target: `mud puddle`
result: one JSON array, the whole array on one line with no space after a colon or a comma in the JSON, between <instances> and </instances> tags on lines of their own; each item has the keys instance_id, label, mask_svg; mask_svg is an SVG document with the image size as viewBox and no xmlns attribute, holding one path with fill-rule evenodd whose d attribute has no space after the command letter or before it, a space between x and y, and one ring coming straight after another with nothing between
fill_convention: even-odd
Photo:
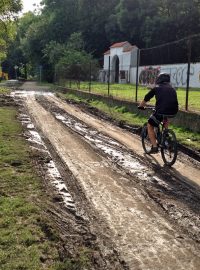
<instances>
[{"instance_id":1,"label":"mud puddle","mask_svg":"<svg viewBox=\"0 0 200 270\"><path fill-rule=\"evenodd\" d=\"M38 99L43 106L52 113L57 120L83 137L89 143L108 158L112 160L112 162L134 178L139 184L144 186L147 191L149 196L155 200L169 215L173 221L174 221L184 228L195 240L200 241L200 216L199 218L200 210L200 197L199 188L195 189L180 181L168 170L161 168L156 172L150 169L141 158L127 149L117 141L101 133L97 130L88 127L85 123L81 122L53 104L49 102L44 97Z\"/></svg>"},{"instance_id":2,"label":"mud puddle","mask_svg":"<svg viewBox=\"0 0 200 270\"><path fill-rule=\"evenodd\" d=\"M29 113L25 107L24 98L27 96L23 90L23 96L20 92L15 96L14 94L15 102L20 108L18 118L22 124L24 129L24 136L30 145L32 158L35 162L40 174L44 180L46 191L52 202L49 206L49 216L54 223L59 233L62 244L59 248L60 256L62 260L69 258L76 260L81 256L87 256L87 260L89 260L90 269L109 269L113 270L118 269L129 269L125 262L120 257L112 242L112 236L108 237L109 234L105 224L103 226L101 220L90 206L86 199L81 187L75 184L73 176L66 165L63 164L56 152L51 146L48 140L42 136L30 117ZM28 95L31 96L36 93L34 91L28 94Z\"/></svg>"},{"instance_id":3,"label":"mud puddle","mask_svg":"<svg viewBox=\"0 0 200 270\"><path fill-rule=\"evenodd\" d=\"M198 253L199 248L197 244L188 237L191 227L183 223L183 216L180 209L184 212L185 223L193 218L191 226L199 225L198 213L195 213L195 208L192 204L196 199L198 208L198 200L197 195L192 201L192 191L189 199L191 206L184 198L189 189L184 187L169 175L169 179L162 178L162 173L156 173L150 169L141 158L115 140L98 131L89 127L48 101L43 97L37 96L37 101L33 99L25 100L30 114L44 138L48 138L48 149L54 150L55 157L59 157L69 168L72 173L74 183L79 186L79 190L74 191L74 188L67 187L72 193L77 209L81 209L79 202L91 205L93 209L93 215L88 215L88 219L91 223L91 227L95 229L97 238L101 239L101 230L95 222L95 218L108 235L103 237L108 243L111 238L114 242L113 246L120 253L131 269L198 269L200 264ZM154 201L158 202L167 211L174 223L168 222L167 217ZM194 231L193 238L198 241L198 228L193 227ZM105 265L103 269L122 269L115 266L111 268ZM177 192L174 186L173 180L179 188ZM180 195L180 202L175 199L176 195ZM105 244L102 254L106 255ZM180 224L184 230L177 226L176 222ZM97 246L102 246L100 239ZM62 172L63 163L59 168ZM64 182L70 183L66 178ZM153 202L149 197L155 198ZM191 215L189 218L187 210Z\"/></svg>"}]
</instances>

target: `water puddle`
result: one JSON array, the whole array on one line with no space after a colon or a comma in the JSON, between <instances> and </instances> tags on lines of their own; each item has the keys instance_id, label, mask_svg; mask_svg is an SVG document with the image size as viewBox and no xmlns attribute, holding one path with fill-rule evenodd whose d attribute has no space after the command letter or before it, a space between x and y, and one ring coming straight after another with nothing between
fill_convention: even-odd
<instances>
[{"instance_id":1,"label":"water puddle","mask_svg":"<svg viewBox=\"0 0 200 270\"><path fill-rule=\"evenodd\" d=\"M152 175L152 171L146 166L136 157L128 152L124 146L119 144L118 142L105 135L102 134L97 131L90 128L84 124L75 120L69 116L65 114L64 115L59 113L53 112L56 119L60 121L69 128L84 137L89 143L105 153L113 162L122 168L130 174L140 179L141 180L155 182L155 181L169 190L171 189L169 185L164 181L158 177L154 175Z\"/></svg>"},{"instance_id":2,"label":"water puddle","mask_svg":"<svg viewBox=\"0 0 200 270\"><path fill-rule=\"evenodd\" d=\"M37 151L45 151L45 155L49 157L49 162L46 164L47 168L45 168L46 174L46 179L50 179L51 183L54 188L58 193L60 195L65 206L70 210L76 211L75 203L71 195L68 190L68 189L53 160L52 157L40 135L37 131L29 116L23 113L19 114L19 119L24 127L26 128L26 136L27 142L28 140L30 144L34 145L34 149L37 149ZM31 91L27 92L23 91L17 91L12 93L13 97L18 99L19 98L21 102L24 96L35 95L36 93L35 91ZM45 93L45 95L48 94L53 94L51 93Z\"/></svg>"}]
</instances>

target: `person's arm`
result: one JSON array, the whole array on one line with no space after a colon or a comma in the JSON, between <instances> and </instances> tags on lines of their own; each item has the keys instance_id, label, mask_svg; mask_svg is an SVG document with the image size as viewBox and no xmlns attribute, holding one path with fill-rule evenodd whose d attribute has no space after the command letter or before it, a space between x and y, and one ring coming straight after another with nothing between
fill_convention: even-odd
<instances>
[{"instance_id":1,"label":"person's arm","mask_svg":"<svg viewBox=\"0 0 200 270\"><path fill-rule=\"evenodd\" d=\"M142 100L138 107L141 108L145 107L146 103L143 99L143 102Z\"/></svg>"},{"instance_id":2,"label":"person's arm","mask_svg":"<svg viewBox=\"0 0 200 270\"><path fill-rule=\"evenodd\" d=\"M155 93L155 88L151 89L146 95L145 94L144 101L147 102L152 98L154 97Z\"/></svg>"},{"instance_id":3,"label":"person's arm","mask_svg":"<svg viewBox=\"0 0 200 270\"><path fill-rule=\"evenodd\" d=\"M145 107L147 102L155 95L155 88L152 89L145 95L144 100L142 100L138 107L139 108L144 108Z\"/></svg>"}]
</instances>

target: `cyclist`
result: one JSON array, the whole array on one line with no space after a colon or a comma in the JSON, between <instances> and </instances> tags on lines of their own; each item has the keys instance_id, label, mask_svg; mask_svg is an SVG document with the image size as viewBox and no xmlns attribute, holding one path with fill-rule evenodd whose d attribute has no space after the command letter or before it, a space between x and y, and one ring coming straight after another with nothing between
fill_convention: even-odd
<instances>
[{"instance_id":1,"label":"cyclist","mask_svg":"<svg viewBox=\"0 0 200 270\"><path fill-rule=\"evenodd\" d=\"M176 91L171 85L170 82L170 75L167 73L160 73L157 78L155 84L156 82L156 86L151 89L145 96L143 101L142 101L138 107L140 109L144 109L145 106L148 101L155 96L156 101L155 108L155 112L149 117L147 128L148 126L148 135L152 145L150 154L153 154L158 152L158 148L157 144L156 137L154 130L154 127L158 127L164 116L170 117L174 117L177 114L178 110L178 103Z\"/></svg>"}]
</instances>

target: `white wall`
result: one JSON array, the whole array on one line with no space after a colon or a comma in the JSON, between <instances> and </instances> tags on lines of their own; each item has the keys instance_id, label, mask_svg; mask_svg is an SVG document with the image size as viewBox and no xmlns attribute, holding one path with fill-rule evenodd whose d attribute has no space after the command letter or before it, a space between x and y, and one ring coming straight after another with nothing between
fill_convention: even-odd
<instances>
[{"instance_id":1,"label":"white wall","mask_svg":"<svg viewBox=\"0 0 200 270\"><path fill-rule=\"evenodd\" d=\"M117 55L118 55L118 56L123 54L123 47L118 47L120 48L112 48L110 49L110 53L111 57Z\"/></svg>"},{"instance_id":2,"label":"white wall","mask_svg":"<svg viewBox=\"0 0 200 270\"><path fill-rule=\"evenodd\" d=\"M139 71L140 83L143 84L151 84L153 77L156 77L157 72L166 72L170 74L171 76L171 82L173 86L180 87L186 87L187 81L187 64L175 64L173 65L172 65L151 66L150 70L148 66L144 67L139 67ZM190 87L196 87L200 88L200 63L194 63L196 64L191 64L190 71ZM136 68L131 68L130 75L130 82L132 83L136 83Z\"/></svg>"},{"instance_id":3,"label":"white wall","mask_svg":"<svg viewBox=\"0 0 200 270\"><path fill-rule=\"evenodd\" d=\"M104 55L104 68L102 69L107 70L109 69L109 56L111 55Z\"/></svg>"},{"instance_id":4,"label":"white wall","mask_svg":"<svg viewBox=\"0 0 200 270\"><path fill-rule=\"evenodd\" d=\"M108 54L104 55L104 65L103 69L106 70L108 70L109 66L109 55L110 57L111 69L112 67L112 62L113 58L117 55L119 58L120 71L121 70L129 70L131 66L136 66L137 62L137 49L135 49L132 51L127 52L123 52L123 49L121 48L112 48L110 54Z\"/></svg>"}]
</instances>

